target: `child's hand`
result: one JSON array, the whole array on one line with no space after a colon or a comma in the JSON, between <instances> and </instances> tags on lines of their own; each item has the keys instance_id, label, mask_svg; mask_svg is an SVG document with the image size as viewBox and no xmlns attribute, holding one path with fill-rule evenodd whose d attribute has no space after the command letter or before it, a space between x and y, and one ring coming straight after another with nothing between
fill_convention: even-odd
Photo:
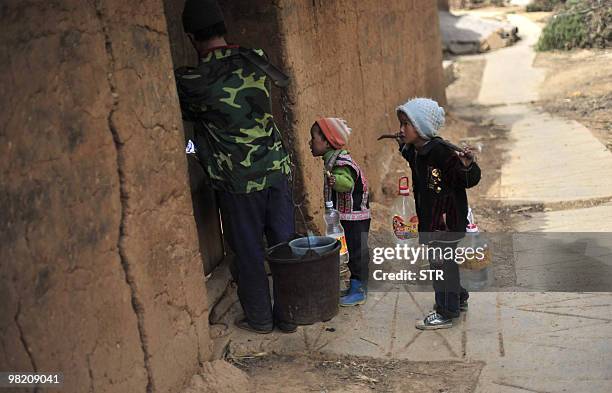
<instances>
[{"instance_id":1,"label":"child's hand","mask_svg":"<svg viewBox=\"0 0 612 393\"><path fill-rule=\"evenodd\" d=\"M462 152L457 152L458 155L463 165L466 167L470 166L475 160L475 156L470 147L465 147Z\"/></svg>"},{"instance_id":2,"label":"child's hand","mask_svg":"<svg viewBox=\"0 0 612 393\"><path fill-rule=\"evenodd\" d=\"M333 188L333 187L336 183L336 177L333 175L331 174L327 176L327 182L328 186Z\"/></svg>"}]
</instances>

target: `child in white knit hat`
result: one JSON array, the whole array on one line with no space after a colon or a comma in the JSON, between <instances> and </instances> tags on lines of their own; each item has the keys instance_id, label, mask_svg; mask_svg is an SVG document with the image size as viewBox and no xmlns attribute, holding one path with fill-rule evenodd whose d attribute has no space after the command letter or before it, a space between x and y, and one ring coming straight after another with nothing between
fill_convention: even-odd
<instances>
[{"instance_id":1,"label":"child in white knit hat","mask_svg":"<svg viewBox=\"0 0 612 393\"><path fill-rule=\"evenodd\" d=\"M353 306L366 303L367 289L369 254L367 239L370 225L369 194L368 183L365 175L357 163L353 160L348 151L343 149L348 140L351 130L343 119L327 117L318 119L312 126L310 131L311 135L310 146L313 156L323 158L327 174L324 183L324 193L325 201L331 201L334 208L340 212L341 223L345 231L346 241L349 254L349 260L348 265L351 273L350 286L347 293L340 300L340 306Z\"/></svg>"},{"instance_id":2,"label":"child in white knit hat","mask_svg":"<svg viewBox=\"0 0 612 393\"><path fill-rule=\"evenodd\" d=\"M444 110L435 101L425 98L415 98L398 107L397 114L400 125L399 141L401 154L409 163L412 173L414 195L419 223L419 243L445 250L449 247L455 248L458 242L464 235L467 224L468 203L466 189L475 186L480 180L481 172L472 152L467 148L460 152L453 151L438 135L445 122ZM417 321L416 328L424 330L448 328L452 327L452 318L458 317L461 311L467 311L467 301L469 294L460 284L458 264L452 260L430 260L430 268L443 271L443 280L434 280L435 302L434 310L422 320Z\"/></svg>"}]
</instances>

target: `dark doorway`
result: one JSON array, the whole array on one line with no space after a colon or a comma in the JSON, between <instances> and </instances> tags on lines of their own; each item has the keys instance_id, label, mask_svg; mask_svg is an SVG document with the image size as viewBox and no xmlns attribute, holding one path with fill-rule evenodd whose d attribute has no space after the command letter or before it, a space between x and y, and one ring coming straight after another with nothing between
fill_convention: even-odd
<instances>
[{"instance_id":1,"label":"dark doorway","mask_svg":"<svg viewBox=\"0 0 612 393\"><path fill-rule=\"evenodd\" d=\"M214 190L205 181L205 172L193 154L188 154L187 157L194 216L197 228L201 256L205 274L210 274L221 263L225 256L225 252L218 204ZM164 0L164 6L168 28L169 40L173 63L175 67L197 65L197 55L182 28L181 15L185 0ZM184 122L185 138L185 145L189 139L194 141L192 124Z\"/></svg>"}]
</instances>

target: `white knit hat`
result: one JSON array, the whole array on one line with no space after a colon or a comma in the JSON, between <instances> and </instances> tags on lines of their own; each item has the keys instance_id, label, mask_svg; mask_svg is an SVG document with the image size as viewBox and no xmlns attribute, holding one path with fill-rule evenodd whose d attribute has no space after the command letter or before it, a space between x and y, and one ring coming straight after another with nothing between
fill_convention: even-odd
<instances>
[{"instance_id":1,"label":"white knit hat","mask_svg":"<svg viewBox=\"0 0 612 393\"><path fill-rule=\"evenodd\" d=\"M439 106L436 101L426 98L414 98L402 105L398 106L396 110L402 112L408 117L418 133L423 139L428 140L438 135L439 131L443 126L445 122L445 112L443 108Z\"/></svg>"}]
</instances>

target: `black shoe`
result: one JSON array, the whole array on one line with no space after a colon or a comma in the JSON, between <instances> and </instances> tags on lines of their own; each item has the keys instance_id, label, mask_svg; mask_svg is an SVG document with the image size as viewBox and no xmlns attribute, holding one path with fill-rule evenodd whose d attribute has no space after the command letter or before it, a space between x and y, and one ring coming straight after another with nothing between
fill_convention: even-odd
<instances>
[{"instance_id":1,"label":"black shoe","mask_svg":"<svg viewBox=\"0 0 612 393\"><path fill-rule=\"evenodd\" d=\"M293 333L297 331L297 324L289 322L279 321L275 321L275 327L279 329L281 332L286 333Z\"/></svg>"},{"instance_id":2,"label":"black shoe","mask_svg":"<svg viewBox=\"0 0 612 393\"><path fill-rule=\"evenodd\" d=\"M257 328L252 326L245 317L237 318L234 322L235 326L239 328L247 331L256 333L261 334L268 334L272 332L273 331L273 327L267 328Z\"/></svg>"},{"instance_id":3,"label":"black shoe","mask_svg":"<svg viewBox=\"0 0 612 393\"><path fill-rule=\"evenodd\" d=\"M424 319L416 322L415 327L420 330L432 330L452 328L453 324L451 319L443 316L434 311L428 314Z\"/></svg>"}]
</instances>

